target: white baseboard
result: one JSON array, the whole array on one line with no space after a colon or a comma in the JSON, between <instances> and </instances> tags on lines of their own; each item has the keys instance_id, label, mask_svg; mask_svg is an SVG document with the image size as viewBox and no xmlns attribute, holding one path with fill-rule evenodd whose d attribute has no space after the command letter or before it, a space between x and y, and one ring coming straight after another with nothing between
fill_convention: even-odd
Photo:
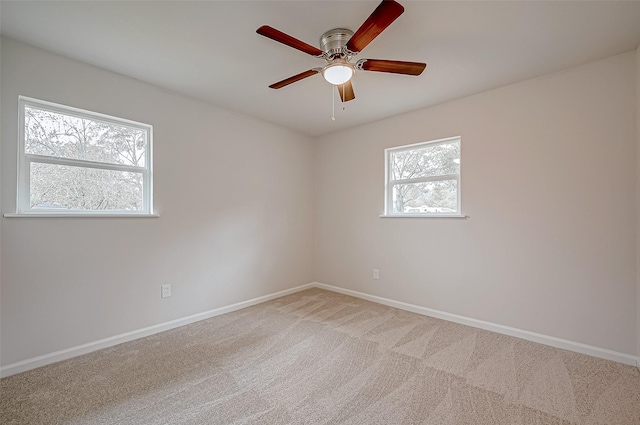
<instances>
[{"instance_id":1,"label":"white baseboard","mask_svg":"<svg viewBox=\"0 0 640 425\"><path fill-rule=\"evenodd\" d=\"M372 295L321 283L313 282L312 286L347 295L419 314L449 321L515 337L551 346L629 365L634 366L640 365L640 357L605 349L524 330L457 315Z\"/></svg>"},{"instance_id":2,"label":"white baseboard","mask_svg":"<svg viewBox=\"0 0 640 425\"><path fill-rule=\"evenodd\" d=\"M372 295L316 282L303 285L234 304L125 333L43 355L0 367L0 377L5 377L91 352L165 331L251 306L287 295L315 287L347 295L396 308L420 314L499 333L559 348L638 367L640 370L640 357L571 341L470 318Z\"/></svg>"},{"instance_id":3,"label":"white baseboard","mask_svg":"<svg viewBox=\"0 0 640 425\"><path fill-rule=\"evenodd\" d=\"M0 367L0 377L5 377L88 353L101 349L113 346L175 328L258 304L267 301L314 287L314 283L310 283L245 301L200 313L117 335L66 349L39 356Z\"/></svg>"}]
</instances>

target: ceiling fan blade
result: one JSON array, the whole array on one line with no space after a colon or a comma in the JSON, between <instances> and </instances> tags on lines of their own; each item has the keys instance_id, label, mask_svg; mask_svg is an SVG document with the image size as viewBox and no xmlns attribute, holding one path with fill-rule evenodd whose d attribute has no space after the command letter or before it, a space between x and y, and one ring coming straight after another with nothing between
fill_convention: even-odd
<instances>
[{"instance_id":1,"label":"ceiling fan blade","mask_svg":"<svg viewBox=\"0 0 640 425\"><path fill-rule=\"evenodd\" d=\"M340 95L342 102L346 102L355 99L355 96L351 80L350 80L345 83L341 85L337 85L336 87Z\"/></svg>"},{"instance_id":2,"label":"ceiling fan blade","mask_svg":"<svg viewBox=\"0 0 640 425\"><path fill-rule=\"evenodd\" d=\"M321 50L304 42L286 34L276 29L266 25L263 25L255 31L259 34L266 37L313 56L322 56L324 52Z\"/></svg>"},{"instance_id":3,"label":"ceiling fan blade","mask_svg":"<svg viewBox=\"0 0 640 425\"><path fill-rule=\"evenodd\" d=\"M383 0L374 11L353 35L348 42L346 48L353 52L360 52L385 29L403 13L404 7L398 3L392 0Z\"/></svg>"},{"instance_id":4,"label":"ceiling fan blade","mask_svg":"<svg viewBox=\"0 0 640 425\"><path fill-rule=\"evenodd\" d=\"M426 67L426 63L411 62L387 60L369 59L366 59L359 61L363 70L370 71L402 74L418 76L423 72Z\"/></svg>"},{"instance_id":5,"label":"ceiling fan blade","mask_svg":"<svg viewBox=\"0 0 640 425\"><path fill-rule=\"evenodd\" d=\"M279 89L293 83L314 75L320 72L316 69L311 69L278 82L268 86L273 89Z\"/></svg>"}]
</instances>

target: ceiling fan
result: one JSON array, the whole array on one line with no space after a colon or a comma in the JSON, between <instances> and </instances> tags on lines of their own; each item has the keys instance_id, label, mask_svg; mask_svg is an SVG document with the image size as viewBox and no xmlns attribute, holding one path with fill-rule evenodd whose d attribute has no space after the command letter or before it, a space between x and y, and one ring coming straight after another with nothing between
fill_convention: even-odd
<instances>
[{"instance_id":1,"label":"ceiling fan","mask_svg":"<svg viewBox=\"0 0 640 425\"><path fill-rule=\"evenodd\" d=\"M393 0L383 0L356 32L342 28L335 29L325 32L320 39L320 49L306 43L267 25L261 26L256 32L261 35L318 58L326 60L327 64L323 67L313 68L268 86L274 89L278 89L311 76L321 73L326 81L336 86L343 102L352 101L355 97L351 80L356 70L412 75L416 76L421 74L426 67L426 63L371 59L361 59L354 63L350 62L351 58L359 53L374 39L404 12L404 7Z\"/></svg>"}]
</instances>

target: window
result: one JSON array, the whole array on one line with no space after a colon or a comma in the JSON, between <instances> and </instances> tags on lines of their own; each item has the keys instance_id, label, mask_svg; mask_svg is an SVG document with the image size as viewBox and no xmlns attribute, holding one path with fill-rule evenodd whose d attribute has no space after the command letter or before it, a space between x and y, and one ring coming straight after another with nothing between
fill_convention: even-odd
<instances>
[{"instance_id":1,"label":"window","mask_svg":"<svg viewBox=\"0 0 640 425\"><path fill-rule=\"evenodd\" d=\"M385 149L386 183L385 192L385 215L392 216L457 216L461 215L460 200L460 136L445 139Z\"/></svg>"},{"instance_id":2,"label":"window","mask_svg":"<svg viewBox=\"0 0 640 425\"><path fill-rule=\"evenodd\" d=\"M19 100L20 124L17 205L17 214L152 214L152 126L144 124L21 96Z\"/></svg>"}]
</instances>

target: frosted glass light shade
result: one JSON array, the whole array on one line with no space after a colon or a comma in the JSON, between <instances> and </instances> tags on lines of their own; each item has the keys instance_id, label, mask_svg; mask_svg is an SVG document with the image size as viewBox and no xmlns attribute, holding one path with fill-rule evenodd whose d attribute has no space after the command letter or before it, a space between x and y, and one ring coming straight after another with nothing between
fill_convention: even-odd
<instances>
[{"instance_id":1,"label":"frosted glass light shade","mask_svg":"<svg viewBox=\"0 0 640 425\"><path fill-rule=\"evenodd\" d=\"M336 85L340 85L345 83L350 80L354 73L354 71L352 67L343 63L337 63L328 65L323 69L322 73L325 80L331 84Z\"/></svg>"}]
</instances>

